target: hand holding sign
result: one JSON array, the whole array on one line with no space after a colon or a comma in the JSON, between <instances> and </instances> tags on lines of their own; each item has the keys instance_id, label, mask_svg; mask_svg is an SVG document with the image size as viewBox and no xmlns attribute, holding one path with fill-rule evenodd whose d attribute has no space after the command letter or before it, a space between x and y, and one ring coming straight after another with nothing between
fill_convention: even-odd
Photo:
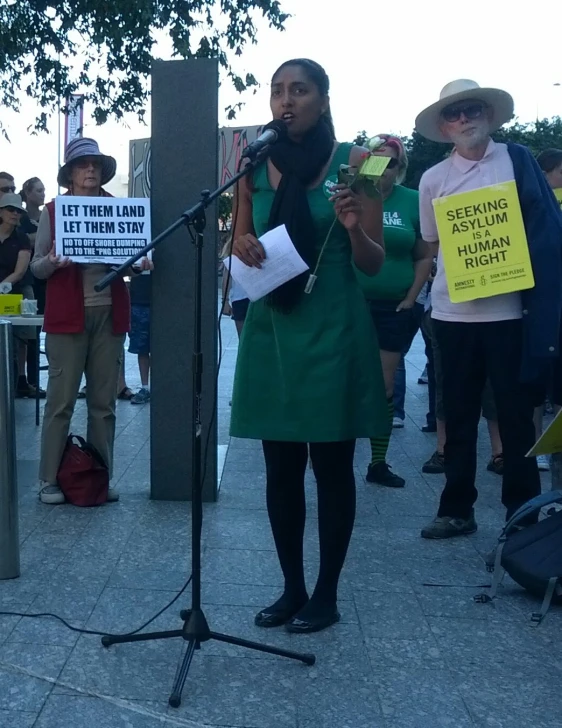
<instances>
[{"instance_id":1,"label":"hand holding sign","mask_svg":"<svg viewBox=\"0 0 562 728\"><path fill-rule=\"evenodd\" d=\"M154 265L151 259L144 257L137 264L133 265L133 270L140 272L151 271L154 269Z\"/></svg>"},{"instance_id":2,"label":"hand holding sign","mask_svg":"<svg viewBox=\"0 0 562 728\"><path fill-rule=\"evenodd\" d=\"M48 258L51 264L57 269L63 268L69 266L72 262L68 257L64 257L56 254L55 245L54 243L48 255Z\"/></svg>"},{"instance_id":3,"label":"hand holding sign","mask_svg":"<svg viewBox=\"0 0 562 728\"><path fill-rule=\"evenodd\" d=\"M363 192L370 197L377 197L381 194L378 188L378 183L381 177L384 173L390 162L390 157L378 155L378 152L381 146L384 146L384 141L378 137L374 137L368 141L367 148L370 150L362 155L359 167L352 167L348 165L340 165L338 176L338 181L342 184L346 184L356 192Z\"/></svg>"},{"instance_id":4,"label":"hand holding sign","mask_svg":"<svg viewBox=\"0 0 562 728\"><path fill-rule=\"evenodd\" d=\"M362 204L359 195L351 188L344 184L337 184L332 189L333 195L329 198L334 204L334 210L341 224L349 231L356 229L361 224L362 210Z\"/></svg>"}]
</instances>

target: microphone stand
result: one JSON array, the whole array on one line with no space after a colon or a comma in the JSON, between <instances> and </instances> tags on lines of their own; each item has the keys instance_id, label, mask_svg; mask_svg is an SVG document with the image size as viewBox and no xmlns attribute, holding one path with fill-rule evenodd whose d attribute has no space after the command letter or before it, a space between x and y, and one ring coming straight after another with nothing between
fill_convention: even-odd
<instances>
[{"instance_id":1,"label":"microphone stand","mask_svg":"<svg viewBox=\"0 0 562 728\"><path fill-rule=\"evenodd\" d=\"M267 147L258 154L252 154L250 163L225 184L214 191L202 190L200 202L185 211L176 221L144 248L116 269L111 271L95 285L95 291L102 291L118 276L124 274L128 268L165 240L175 231L183 225L187 226L196 248L196 263L194 321L194 348L192 358L193 393L192 410L192 581L192 608L181 611L180 618L184 621L181 629L148 633L117 636L104 635L101 641L104 648L115 644L150 641L180 637L188 643L186 652L177 672L169 701L171 708L180 707L182 694L195 651L201 648L202 643L213 640L299 661L310 666L315 663L315 655L290 651L211 631L201 605L201 540L203 515L202 496L202 428L201 413L203 360L201 348L201 323L202 255L206 222L206 210L213 201L256 167L267 155Z\"/></svg>"}]
</instances>

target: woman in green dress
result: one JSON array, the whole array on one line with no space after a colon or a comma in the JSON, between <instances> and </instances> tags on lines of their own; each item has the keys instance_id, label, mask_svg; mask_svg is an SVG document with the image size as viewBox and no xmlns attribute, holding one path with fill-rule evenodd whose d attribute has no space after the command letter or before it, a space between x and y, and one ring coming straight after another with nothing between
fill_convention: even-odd
<instances>
[{"instance_id":1,"label":"woman in green dress","mask_svg":"<svg viewBox=\"0 0 562 728\"><path fill-rule=\"evenodd\" d=\"M329 107L329 79L320 65L304 58L285 62L272 77L271 106L273 117L285 121L289 135L272 146L269 160L258 167L250 180L241 181L236 196L233 254L249 266L260 267L266 255L258 237L284 223L296 248L317 278L310 293L305 292L309 271L250 305L240 342L232 402L231 436L262 440L266 468L268 513L285 584L281 598L256 616L256 624L263 627L285 626L289 631L302 633L321 630L338 621L337 590L355 519L354 449L356 439L381 436L386 429L386 402L375 331L364 298L355 276L351 261L366 274L375 275L383 265L382 206L379 197L360 196L336 181L340 164L358 166L365 149L336 142ZM303 537L305 522L305 474L309 454L317 484L320 551L320 570L316 586L310 598L305 583L303 564Z\"/></svg>"}]
</instances>

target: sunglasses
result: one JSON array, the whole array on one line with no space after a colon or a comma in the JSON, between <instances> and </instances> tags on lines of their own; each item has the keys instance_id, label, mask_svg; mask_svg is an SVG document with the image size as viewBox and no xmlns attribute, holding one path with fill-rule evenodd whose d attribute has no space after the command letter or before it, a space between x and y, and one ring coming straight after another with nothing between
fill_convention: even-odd
<instances>
[{"instance_id":1,"label":"sunglasses","mask_svg":"<svg viewBox=\"0 0 562 728\"><path fill-rule=\"evenodd\" d=\"M0 209L3 209L9 212L20 214L22 214L22 211L18 208L11 206L7 206L5 207Z\"/></svg>"},{"instance_id":2,"label":"sunglasses","mask_svg":"<svg viewBox=\"0 0 562 728\"><path fill-rule=\"evenodd\" d=\"M102 169L102 162L100 159L84 158L80 158L74 163L77 168L82 169L86 169L91 166L95 169Z\"/></svg>"},{"instance_id":3,"label":"sunglasses","mask_svg":"<svg viewBox=\"0 0 562 728\"><path fill-rule=\"evenodd\" d=\"M14 186L7 186L3 187L0 187L0 191L4 193L13 193L16 191L16 187Z\"/></svg>"},{"instance_id":4,"label":"sunglasses","mask_svg":"<svg viewBox=\"0 0 562 728\"><path fill-rule=\"evenodd\" d=\"M464 113L465 118L469 120L473 120L481 117L486 107L485 103L477 102L474 103L459 105L453 105L445 108L441 113L442 118L447 122L451 123L453 122L457 122Z\"/></svg>"}]
</instances>

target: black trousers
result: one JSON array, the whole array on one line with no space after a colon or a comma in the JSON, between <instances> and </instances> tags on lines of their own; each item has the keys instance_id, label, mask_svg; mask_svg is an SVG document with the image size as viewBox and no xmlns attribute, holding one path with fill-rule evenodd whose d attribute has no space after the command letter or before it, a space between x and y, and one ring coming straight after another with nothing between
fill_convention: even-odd
<instances>
[{"instance_id":1,"label":"black trousers","mask_svg":"<svg viewBox=\"0 0 562 728\"><path fill-rule=\"evenodd\" d=\"M431 331L430 310L424 313L421 322L421 329L425 347L425 353L427 362L428 396L428 411L426 415L426 421L428 426L436 427L436 384L435 377L434 356L433 347L431 339Z\"/></svg>"},{"instance_id":2,"label":"black trousers","mask_svg":"<svg viewBox=\"0 0 562 728\"><path fill-rule=\"evenodd\" d=\"M433 319L432 324L442 354L443 384L443 396L446 428L445 461L446 484L442 494L438 515L463 518L468 518L478 495L475 485L478 426L481 414L482 392L488 375L497 407L499 429L503 447L504 469L502 488L502 502L507 510L507 519L525 502L541 492L540 478L535 458L524 457L536 440L533 422L534 391L519 382L522 347L522 329L520 320L479 323L444 322Z\"/></svg>"}]
</instances>

